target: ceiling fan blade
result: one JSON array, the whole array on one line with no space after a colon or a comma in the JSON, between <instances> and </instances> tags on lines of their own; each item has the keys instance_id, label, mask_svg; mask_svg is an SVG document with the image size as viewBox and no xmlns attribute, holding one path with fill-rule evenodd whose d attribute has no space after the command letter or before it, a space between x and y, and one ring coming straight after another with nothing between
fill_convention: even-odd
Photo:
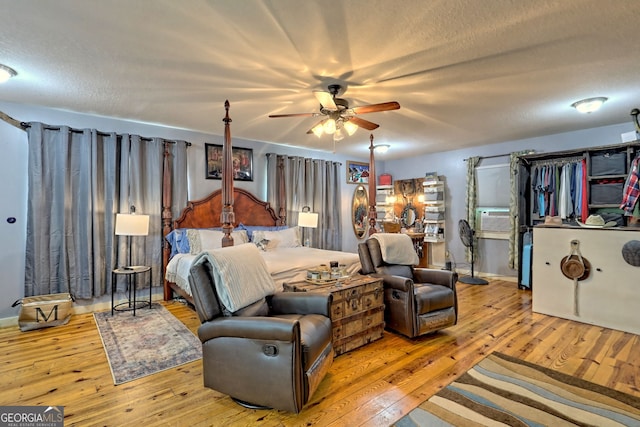
<instances>
[{"instance_id":1,"label":"ceiling fan blade","mask_svg":"<svg viewBox=\"0 0 640 427\"><path fill-rule=\"evenodd\" d=\"M318 115L318 113L296 113L294 114L275 114L267 116L270 118L291 117L312 117Z\"/></svg>"},{"instance_id":2,"label":"ceiling fan blade","mask_svg":"<svg viewBox=\"0 0 640 427\"><path fill-rule=\"evenodd\" d=\"M317 123L309 129L306 133L309 134L313 134L313 129L317 126L324 123L327 119L324 119Z\"/></svg>"},{"instance_id":3,"label":"ceiling fan blade","mask_svg":"<svg viewBox=\"0 0 640 427\"><path fill-rule=\"evenodd\" d=\"M373 130L379 127L379 125L366 120L362 119L358 117L350 117L349 121L357 125L357 126L367 130Z\"/></svg>"},{"instance_id":4,"label":"ceiling fan blade","mask_svg":"<svg viewBox=\"0 0 640 427\"><path fill-rule=\"evenodd\" d=\"M334 101L333 97L329 92L321 91L313 91L314 94L317 99L324 108L331 110L337 110L337 107Z\"/></svg>"},{"instance_id":5,"label":"ceiling fan blade","mask_svg":"<svg viewBox=\"0 0 640 427\"><path fill-rule=\"evenodd\" d=\"M392 102L388 102L376 104L366 105L358 107L352 108L352 109L355 114L359 114L376 112L383 111L396 110L400 108L400 104L394 101Z\"/></svg>"}]
</instances>

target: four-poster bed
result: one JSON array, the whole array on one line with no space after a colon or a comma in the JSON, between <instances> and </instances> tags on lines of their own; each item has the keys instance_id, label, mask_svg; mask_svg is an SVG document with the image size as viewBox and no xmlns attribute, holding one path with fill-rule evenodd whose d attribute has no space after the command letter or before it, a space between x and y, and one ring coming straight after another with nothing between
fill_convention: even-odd
<instances>
[{"instance_id":1,"label":"four-poster bed","mask_svg":"<svg viewBox=\"0 0 640 427\"><path fill-rule=\"evenodd\" d=\"M172 299L174 293L193 303L187 278L190 265L196 255L191 249L190 253L177 253L177 232L185 230L186 240L193 244L195 234L207 232L214 233L216 228L222 235L221 247L248 242L261 243L252 239L268 236L271 241L261 253L277 286L282 286L284 282L305 279L307 270L321 264L336 261L346 266L347 273L354 274L360 269L359 256L355 253L332 251L303 247L291 240L292 232L297 232L297 227L287 228L285 215L284 200L280 200L280 215L276 213L267 202L262 201L246 190L233 187L232 152L228 100L225 104L225 128L223 148L222 179L222 188L197 201L190 201L179 217L173 221L171 215L171 199L170 176L164 175L163 212L163 235L172 239L165 238L163 252L164 300ZM165 166L168 166L169 154L165 150ZM279 241L276 248L273 243Z\"/></svg>"}]
</instances>

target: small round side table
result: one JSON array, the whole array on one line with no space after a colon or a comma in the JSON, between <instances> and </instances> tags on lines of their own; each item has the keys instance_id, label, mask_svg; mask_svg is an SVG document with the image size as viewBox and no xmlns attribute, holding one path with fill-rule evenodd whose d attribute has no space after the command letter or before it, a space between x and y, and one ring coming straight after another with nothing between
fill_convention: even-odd
<instances>
[{"instance_id":1,"label":"small round side table","mask_svg":"<svg viewBox=\"0 0 640 427\"><path fill-rule=\"evenodd\" d=\"M111 301L111 313L113 317L114 311L132 311L134 317L136 313L136 309L147 307L151 308L152 304L152 276L151 267L147 266L128 266L116 268L112 272ZM127 277L128 300L118 304L115 304L114 297L117 280L117 276L122 275ZM139 274L148 273L149 279L149 300L136 300L137 280Z\"/></svg>"}]
</instances>

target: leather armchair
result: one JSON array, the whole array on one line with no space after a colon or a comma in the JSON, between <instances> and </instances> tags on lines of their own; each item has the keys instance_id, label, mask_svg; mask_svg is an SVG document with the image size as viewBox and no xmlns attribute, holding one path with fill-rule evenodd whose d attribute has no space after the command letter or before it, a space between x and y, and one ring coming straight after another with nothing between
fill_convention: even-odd
<instances>
[{"instance_id":1,"label":"leather armchair","mask_svg":"<svg viewBox=\"0 0 640 427\"><path fill-rule=\"evenodd\" d=\"M456 289L457 273L449 271L424 268L415 268L409 265L388 264L383 261L380 245L376 239L371 238L357 246L362 267L361 273L382 277L384 285L385 323L387 328L411 338L437 331L456 324L457 320L458 310Z\"/></svg>"},{"instance_id":2,"label":"leather armchair","mask_svg":"<svg viewBox=\"0 0 640 427\"><path fill-rule=\"evenodd\" d=\"M231 314L227 312L221 304L206 260L200 260L192 266L189 280L196 310L202 324L197 331L203 350L203 373L205 386L228 395L241 405L252 408L271 408L298 413L309 400L332 364L334 357L330 316L331 296L311 293L278 292Z\"/></svg>"}]
</instances>

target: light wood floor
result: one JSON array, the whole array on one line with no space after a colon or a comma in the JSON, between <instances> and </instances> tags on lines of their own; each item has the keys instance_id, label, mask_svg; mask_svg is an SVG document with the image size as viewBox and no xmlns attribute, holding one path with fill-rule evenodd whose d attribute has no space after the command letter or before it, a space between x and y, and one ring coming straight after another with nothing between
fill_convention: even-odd
<instances>
[{"instance_id":1,"label":"light wood floor","mask_svg":"<svg viewBox=\"0 0 640 427\"><path fill-rule=\"evenodd\" d=\"M495 281L486 286L458 284L460 309L459 324L435 335L412 340L386 331L383 339L338 357L309 404L297 415L276 411L243 409L224 395L203 387L199 361L115 387L92 315L77 315L65 326L21 333L16 327L0 329L0 405L63 405L65 409L65 425L154 426L221 426L225 425L262 426L385 426L393 423L491 352L498 351L640 397L640 340L636 335L532 313L530 292L517 289L514 283ZM170 303L166 307L195 332L199 323L195 312L179 303Z\"/></svg>"}]
</instances>

